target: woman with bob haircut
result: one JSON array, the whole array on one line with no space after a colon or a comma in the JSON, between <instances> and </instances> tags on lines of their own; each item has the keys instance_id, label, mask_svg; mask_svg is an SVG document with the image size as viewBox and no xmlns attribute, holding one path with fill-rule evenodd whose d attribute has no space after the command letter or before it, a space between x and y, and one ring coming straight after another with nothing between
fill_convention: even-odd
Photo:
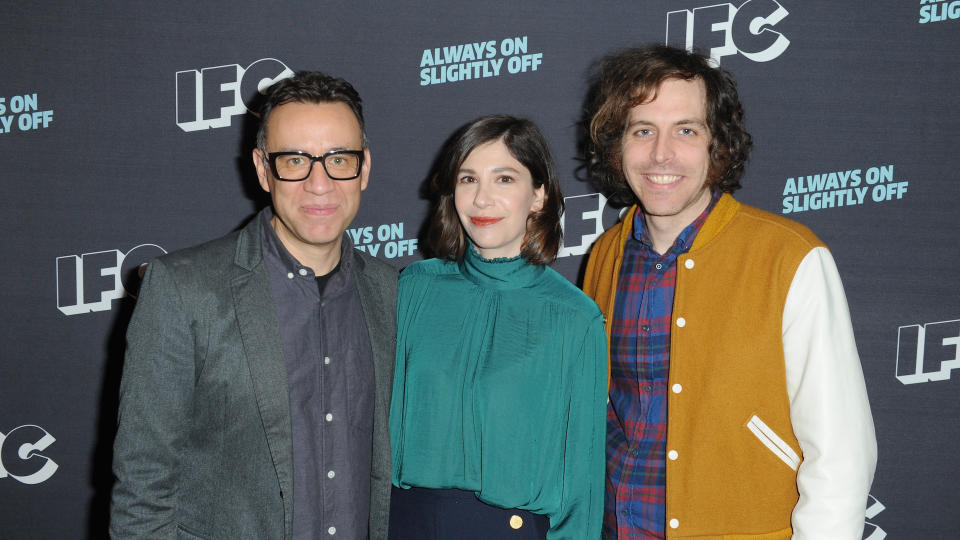
<instances>
[{"instance_id":1,"label":"woman with bob haircut","mask_svg":"<svg viewBox=\"0 0 960 540\"><path fill-rule=\"evenodd\" d=\"M531 121L504 115L483 116L462 127L446 143L428 187L435 203L426 242L437 258L413 263L401 275L399 285L397 356L390 425L393 459L393 485L389 533L391 540L472 539L599 539L604 495L604 450L607 372L606 340L601 313L589 298L549 267L559 249L563 200L553 160L541 132Z\"/></svg>"}]
</instances>

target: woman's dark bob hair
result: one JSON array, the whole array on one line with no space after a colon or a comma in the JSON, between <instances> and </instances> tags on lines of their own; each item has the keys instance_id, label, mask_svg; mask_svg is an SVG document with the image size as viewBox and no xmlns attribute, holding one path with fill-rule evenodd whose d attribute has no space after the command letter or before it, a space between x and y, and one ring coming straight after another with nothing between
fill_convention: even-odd
<instances>
[{"instance_id":1,"label":"woman's dark bob hair","mask_svg":"<svg viewBox=\"0 0 960 540\"><path fill-rule=\"evenodd\" d=\"M543 209L529 214L520 254L530 263L540 265L550 264L556 257L562 235L560 220L563 209L563 199L554 163L546 141L538 128L532 121L507 115L488 115L476 119L460 128L447 141L429 182L430 197L434 204L431 221L427 233L428 246L436 257L457 261L462 260L468 244L467 237L456 210L454 196L460 167L474 149L488 142L502 141L512 156L530 171L534 188L544 187Z\"/></svg>"}]
</instances>

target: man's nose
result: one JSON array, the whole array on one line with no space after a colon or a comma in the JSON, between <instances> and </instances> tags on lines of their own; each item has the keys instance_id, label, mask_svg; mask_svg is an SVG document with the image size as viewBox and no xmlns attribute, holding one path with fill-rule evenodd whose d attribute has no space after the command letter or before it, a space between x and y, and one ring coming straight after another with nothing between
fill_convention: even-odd
<instances>
[{"instance_id":1,"label":"man's nose","mask_svg":"<svg viewBox=\"0 0 960 540\"><path fill-rule=\"evenodd\" d=\"M333 188L333 180L328 176L320 161L315 161L308 177L304 180L305 184L304 188L309 192L317 194L325 193Z\"/></svg>"},{"instance_id":2,"label":"man's nose","mask_svg":"<svg viewBox=\"0 0 960 540\"><path fill-rule=\"evenodd\" d=\"M669 136L659 135L658 133L653 149L653 158L655 162L662 163L670 161L674 154L673 142Z\"/></svg>"}]
</instances>

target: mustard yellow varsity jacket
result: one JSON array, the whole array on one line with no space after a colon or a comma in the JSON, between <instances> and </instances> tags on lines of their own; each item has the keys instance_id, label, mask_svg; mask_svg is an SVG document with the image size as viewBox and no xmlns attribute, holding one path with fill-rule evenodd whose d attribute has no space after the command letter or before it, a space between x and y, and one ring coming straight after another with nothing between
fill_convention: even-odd
<instances>
[{"instance_id":1,"label":"mustard yellow varsity jacket","mask_svg":"<svg viewBox=\"0 0 960 540\"><path fill-rule=\"evenodd\" d=\"M667 538L708 538L767 540L793 538L861 538L866 500L876 461L875 435L845 297L831 254L814 234L799 223L741 204L725 193L711 212L688 253L678 258L674 301L669 375L666 494ZM606 317L608 342L624 243L631 233L635 206L622 221L599 238L590 253L583 290L597 302Z\"/></svg>"}]
</instances>

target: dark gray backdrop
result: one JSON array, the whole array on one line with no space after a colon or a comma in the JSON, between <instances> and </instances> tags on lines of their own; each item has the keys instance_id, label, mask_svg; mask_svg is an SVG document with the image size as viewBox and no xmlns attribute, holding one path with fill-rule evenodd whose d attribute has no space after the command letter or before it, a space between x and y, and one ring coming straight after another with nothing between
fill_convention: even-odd
<instances>
[{"instance_id":1,"label":"dark gray backdrop","mask_svg":"<svg viewBox=\"0 0 960 540\"><path fill-rule=\"evenodd\" d=\"M373 154L373 176L353 228L382 256L400 268L421 256L412 250L427 205L416 194L442 141L457 127L481 113L504 112L531 117L545 130L557 158L567 199L566 247L554 267L576 282L587 246L617 215L581 176L577 130L591 64L611 48L653 42L711 48L716 59L737 76L757 146L738 199L806 223L831 246L844 279L877 428L880 456L869 508L865 538L960 538L960 456L960 373L959 172L960 1L896 0L834 2L823 0L665 0L581 2L294 2L86 3L47 0L0 7L0 168L3 176L0 346L0 539L104 537L111 476L109 467L125 329L138 283L131 269L156 255L221 235L239 226L263 203L249 157L254 122L242 103L254 95L258 82L288 70L318 69L350 79L363 96ZM492 41L496 54L467 69L478 78L433 84L425 61L447 47Z\"/></svg>"}]
</instances>

